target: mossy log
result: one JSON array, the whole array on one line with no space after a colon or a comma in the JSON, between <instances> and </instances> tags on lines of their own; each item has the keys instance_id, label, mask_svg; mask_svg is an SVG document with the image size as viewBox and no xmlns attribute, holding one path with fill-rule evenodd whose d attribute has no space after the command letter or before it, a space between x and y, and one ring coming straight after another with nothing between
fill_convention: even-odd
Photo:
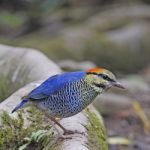
<instances>
[{"instance_id":1,"label":"mossy log","mask_svg":"<svg viewBox=\"0 0 150 150\"><path fill-rule=\"evenodd\" d=\"M11 110L13 109L16 104L18 104L22 97L26 95L33 89L39 85L44 79L54 74L60 73L61 71L59 67L40 52L32 49L19 48L1 45L0 46L0 75L2 74L8 77L8 74L13 83L15 84L19 83L20 85L19 89L15 92L9 97L7 99L0 103L0 113L2 117L2 112L4 111L8 114L13 118L17 116L17 113L11 114ZM78 130L86 133L83 135L77 135L79 134L72 135L72 139L69 139L55 142L55 144L50 144L41 149L74 150L108 150L107 146L105 128L101 117L94 108L91 106L82 112L72 117L67 118L60 120L61 124L67 128L74 130ZM28 114L25 109L23 112L21 110L20 112L27 121L28 123ZM32 117L38 117L38 115L32 113ZM1 126L4 123L0 122ZM32 148L38 149L37 147ZM13 85L8 85L13 87ZM16 136L18 135L13 135Z\"/></svg>"}]
</instances>

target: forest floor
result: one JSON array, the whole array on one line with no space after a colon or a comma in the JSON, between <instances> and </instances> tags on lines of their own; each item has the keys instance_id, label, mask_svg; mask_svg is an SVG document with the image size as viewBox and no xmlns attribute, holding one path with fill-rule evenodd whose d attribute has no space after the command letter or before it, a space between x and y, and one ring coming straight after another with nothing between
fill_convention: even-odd
<instances>
[{"instance_id":1,"label":"forest floor","mask_svg":"<svg viewBox=\"0 0 150 150\"><path fill-rule=\"evenodd\" d=\"M130 144L113 144L109 145L109 150L150 150L150 130L148 131L148 129L143 125L147 126L142 122L142 120L134 109L133 110L129 110L120 112L116 114L104 116L104 118L105 124L107 129L108 137L122 137L127 138ZM150 93L144 93L137 96L140 98L139 104L140 102L142 110L145 113L148 118L150 118L150 109L149 111L150 103ZM149 124L149 122L147 122L147 125ZM146 127L148 127L150 129L149 126Z\"/></svg>"}]
</instances>

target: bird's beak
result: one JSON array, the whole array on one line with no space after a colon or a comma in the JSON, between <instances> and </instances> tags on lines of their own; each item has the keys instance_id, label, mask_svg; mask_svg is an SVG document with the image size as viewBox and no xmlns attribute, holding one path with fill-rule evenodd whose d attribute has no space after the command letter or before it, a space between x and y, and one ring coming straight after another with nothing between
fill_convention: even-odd
<instances>
[{"instance_id":1,"label":"bird's beak","mask_svg":"<svg viewBox=\"0 0 150 150\"><path fill-rule=\"evenodd\" d=\"M120 83L116 81L114 83L113 81L113 86L115 86L122 89L126 89L125 86L124 86Z\"/></svg>"}]
</instances>

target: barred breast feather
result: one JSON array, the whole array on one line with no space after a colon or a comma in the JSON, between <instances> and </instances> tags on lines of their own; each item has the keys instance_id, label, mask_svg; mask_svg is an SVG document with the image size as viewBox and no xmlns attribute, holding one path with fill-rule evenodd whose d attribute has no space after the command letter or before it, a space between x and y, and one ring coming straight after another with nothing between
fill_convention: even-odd
<instances>
[{"instance_id":1,"label":"barred breast feather","mask_svg":"<svg viewBox=\"0 0 150 150\"><path fill-rule=\"evenodd\" d=\"M98 94L83 78L78 81L70 82L68 83L60 89L52 94L41 101L36 102L39 104L37 106L41 109L45 110L47 112L52 116L54 117L58 117L62 118L67 117L74 115L83 110L86 106L90 104Z\"/></svg>"}]
</instances>

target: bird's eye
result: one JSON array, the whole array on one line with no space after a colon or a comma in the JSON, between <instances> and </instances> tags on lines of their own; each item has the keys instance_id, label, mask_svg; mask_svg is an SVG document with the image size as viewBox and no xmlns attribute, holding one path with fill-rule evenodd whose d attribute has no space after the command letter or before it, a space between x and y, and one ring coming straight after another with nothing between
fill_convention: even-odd
<instances>
[{"instance_id":1,"label":"bird's eye","mask_svg":"<svg viewBox=\"0 0 150 150\"><path fill-rule=\"evenodd\" d=\"M106 80L108 79L108 76L104 74L102 74L101 77Z\"/></svg>"}]
</instances>

